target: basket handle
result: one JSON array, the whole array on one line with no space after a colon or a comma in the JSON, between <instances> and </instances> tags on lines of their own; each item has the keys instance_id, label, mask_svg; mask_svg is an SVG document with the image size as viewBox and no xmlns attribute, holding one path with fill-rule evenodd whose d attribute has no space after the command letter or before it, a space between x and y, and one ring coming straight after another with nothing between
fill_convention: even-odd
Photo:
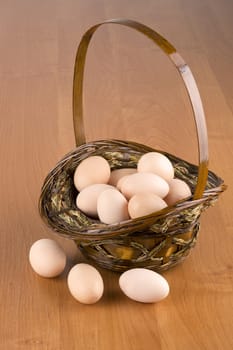
<instances>
[{"instance_id":1,"label":"basket handle","mask_svg":"<svg viewBox=\"0 0 233 350\"><path fill-rule=\"evenodd\" d=\"M83 119L83 85L84 69L87 50L91 39L94 33L101 25L110 23L123 25L134 29L140 32L146 36L159 46L162 51L168 56L177 69L181 76L185 85L191 103L194 116L198 141L199 166L197 183L194 195L194 199L198 199L202 197L206 185L208 174L208 142L207 131L204 112L201 100L197 86L191 71L189 67L174 47L163 37L152 29L138 22L132 20L119 18L121 19L110 19L92 26L83 36L80 42L77 52L75 62L73 84L73 118L75 138L77 146L86 143Z\"/></svg>"}]
</instances>

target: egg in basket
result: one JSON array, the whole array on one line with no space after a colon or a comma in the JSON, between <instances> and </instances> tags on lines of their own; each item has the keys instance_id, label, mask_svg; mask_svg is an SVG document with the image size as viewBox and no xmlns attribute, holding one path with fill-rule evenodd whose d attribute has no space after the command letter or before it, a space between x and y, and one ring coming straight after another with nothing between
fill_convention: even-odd
<instances>
[{"instance_id":1,"label":"egg in basket","mask_svg":"<svg viewBox=\"0 0 233 350\"><path fill-rule=\"evenodd\" d=\"M127 19L112 19L95 25L88 30L81 39L78 49L75 63L73 89L73 107L74 129L76 141L76 148L62 158L46 178L43 185L39 202L39 208L42 219L57 233L74 241L85 256L97 265L116 271L122 271L135 267L144 267L158 271L170 268L185 258L196 243L202 212L215 203L220 193L226 189L222 179L208 169L208 140L204 113L198 89L190 69L183 59L169 42L152 29L140 23ZM199 158L199 164L195 165L166 152L158 151L148 146L130 141L118 140L102 140L86 142L83 124L83 76L87 49L94 32L102 25L113 23L126 26L134 29L151 39L168 56L179 72L187 90L191 103L197 131ZM80 196L83 191L90 192L93 196L93 190L87 188L95 185L108 186L98 196L98 212L89 212ZM160 175L153 173L153 160L147 158L158 154L170 164L170 171L174 171L172 176L166 179L166 175ZM166 201L171 185L172 178L186 186L187 196L183 195L184 199L176 201ZM132 204L132 198L146 193L149 194L153 205L155 196L160 197L159 205L155 204L154 209L148 214L144 210L148 204ZM109 221L101 207L101 203L111 211L115 202L122 204L124 214ZM102 160L106 172L104 180L95 177L99 172L98 162L86 172L81 170L94 159ZM113 173L121 169L126 169L122 188L115 181L113 189L109 177L113 178ZM143 184L141 179L143 174L147 176ZM132 215L132 209L134 205L137 210ZM132 185L132 178L136 180L136 185ZM163 192L156 192L161 187ZM128 180L128 189L126 185Z\"/></svg>"}]
</instances>

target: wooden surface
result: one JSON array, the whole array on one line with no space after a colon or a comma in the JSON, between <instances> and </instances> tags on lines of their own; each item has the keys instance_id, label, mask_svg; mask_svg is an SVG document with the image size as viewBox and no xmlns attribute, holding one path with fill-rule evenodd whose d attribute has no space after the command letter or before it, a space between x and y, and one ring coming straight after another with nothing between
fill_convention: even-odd
<instances>
[{"instance_id":1,"label":"wooden surface","mask_svg":"<svg viewBox=\"0 0 233 350\"><path fill-rule=\"evenodd\" d=\"M0 148L1 170L0 234L1 240L0 271L0 350L28 349L33 350L99 350L188 349L229 350L233 348L233 263L232 259L233 243L232 177L233 169L233 26L232 22L233 4L232 0L170 0L124 1L103 0L17 1L0 1ZM105 282L105 293L100 302L91 306L82 305L75 301L68 292L66 281L67 272L73 264L84 260L71 242L56 236L44 225L39 216L37 206L41 186L47 173L64 154L74 148L71 105L73 65L77 46L81 36L88 27L102 20L116 17L128 17L142 22L154 28L171 41L189 64L198 83L206 114L209 138L210 156L210 168L225 180L229 187L214 207L207 210L201 218L201 229L197 245L185 262L163 274L170 284L170 294L162 303L145 305L131 301L122 294L118 286L119 274L99 269ZM169 152L193 162L197 162L197 144L191 110L184 88L177 73L168 60L149 40L129 29L115 26L106 26L96 35L88 54L85 84L85 124L88 140L107 138L117 138L135 140ZM42 237L51 237L59 241L69 256L67 267L61 277L54 279L42 279L33 272L28 262L28 254L31 244Z\"/></svg>"}]
</instances>

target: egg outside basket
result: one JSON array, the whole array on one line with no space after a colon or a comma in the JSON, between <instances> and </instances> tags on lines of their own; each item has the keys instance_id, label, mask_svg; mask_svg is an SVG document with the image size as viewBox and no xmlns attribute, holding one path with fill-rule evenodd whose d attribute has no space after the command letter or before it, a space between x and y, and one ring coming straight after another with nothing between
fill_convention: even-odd
<instances>
[{"instance_id":1,"label":"egg outside basket","mask_svg":"<svg viewBox=\"0 0 233 350\"><path fill-rule=\"evenodd\" d=\"M83 36L78 48L75 64L73 90L73 108L74 128L77 148L65 156L47 176L43 185L39 202L39 209L42 218L53 230L66 237L74 240L84 255L94 263L108 269L120 271L135 267L145 267L159 271L170 268L175 265L186 257L196 242L199 229L199 221L201 213L216 201L219 195L226 187L221 179L208 169L208 144L205 118L199 93L194 79L190 69L172 45L155 31L144 25L128 19L112 19L91 27ZM99 26L110 23L120 24L137 30L149 38L162 49L176 67L182 78L189 96L195 119L199 150L199 166L193 165L173 155L163 152L171 161L175 169L175 176L188 183L192 191L192 197L189 199L150 215L110 225L104 224L88 217L76 207L75 200L78 193L73 184L73 175L76 167L85 158L95 155L100 155L107 159L112 169L132 167L136 167L138 159L145 153L155 150L147 146L133 142L118 140L107 140L95 141L86 143L83 122L83 111L82 104L84 65L88 46L93 34Z\"/></svg>"}]
</instances>

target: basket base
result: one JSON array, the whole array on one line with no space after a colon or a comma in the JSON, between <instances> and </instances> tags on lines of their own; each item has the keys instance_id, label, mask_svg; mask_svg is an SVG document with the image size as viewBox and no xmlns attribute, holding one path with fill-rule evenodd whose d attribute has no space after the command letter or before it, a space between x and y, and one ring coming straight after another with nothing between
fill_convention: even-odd
<instances>
[{"instance_id":1,"label":"basket base","mask_svg":"<svg viewBox=\"0 0 233 350\"><path fill-rule=\"evenodd\" d=\"M176 265L184 260L189 254L192 248L195 246L199 229L199 221L189 231L172 235L164 235L153 237L147 234L144 235L143 240L141 234L139 237L135 236L131 237L131 239L124 237L118 237L114 240L107 240L87 242L81 242L75 241L78 247L84 256L94 264L106 269L119 272L122 272L132 268L147 268L158 272L166 270Z\"/></svg>"}]
</instances>

